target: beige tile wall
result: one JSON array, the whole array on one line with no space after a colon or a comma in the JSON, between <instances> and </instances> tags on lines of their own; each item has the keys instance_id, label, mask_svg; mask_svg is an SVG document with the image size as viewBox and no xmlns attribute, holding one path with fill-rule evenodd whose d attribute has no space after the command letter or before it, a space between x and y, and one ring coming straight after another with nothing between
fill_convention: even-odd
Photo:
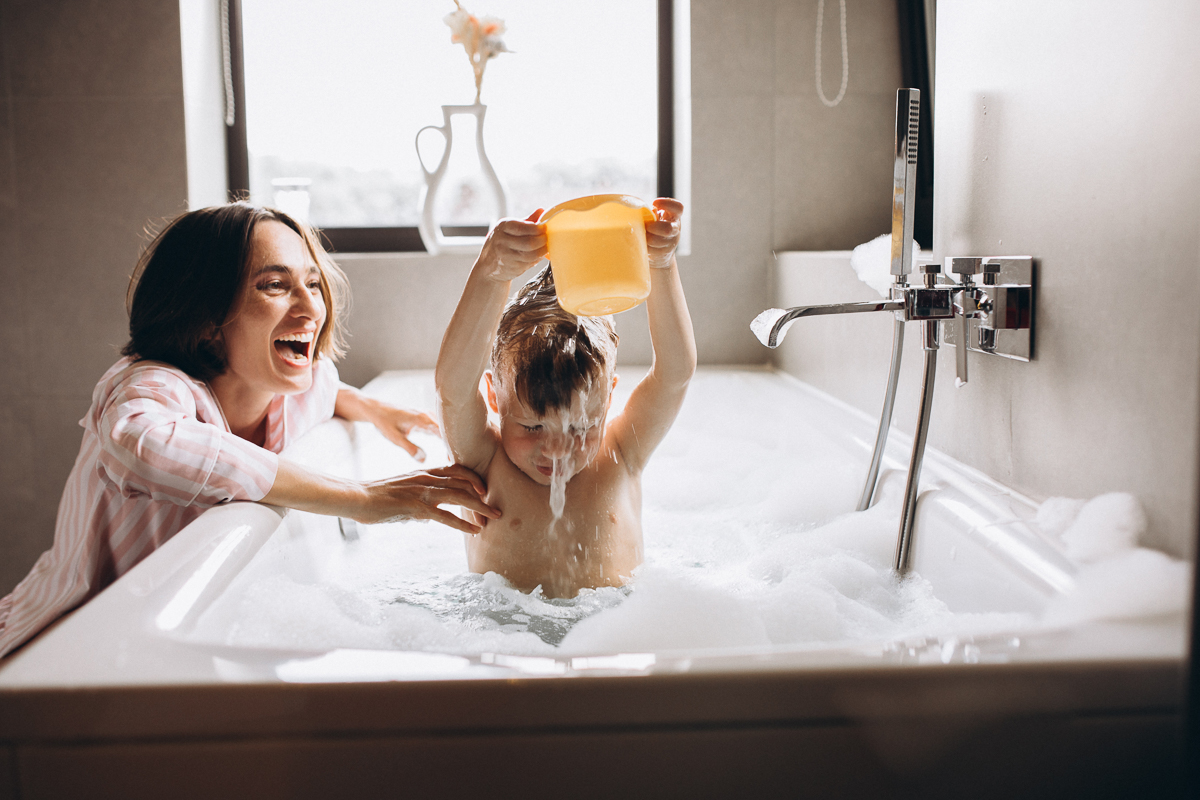
<instances>
[{"instance_id":1,"label":"beige tile wall","mask_svg":"<svg viewBox=\"0 0 1200 800\"><path fill-rule=\"evenodd\" d=\"M1200 95L1193 89L1200 81L1200 6L1189 0L1149 0L1131 8L1115 0L1042 3L1031 0L1008 2L1003 9L962 0L941 0L938 10L938 95L935 234L937 253L1032 254L1042 259L1036 360L1033 364L978 363L979 380L959 393L950 392L930 439L938 446L1009 483L1042 494L1085 496L1112 490L1133 491L1149 506L1153 542L1183 556L1194 552L1200 307L1200 147ZM1009 414L978 415L975 408L986 393L1003 400Z\"/></svg>"},{"instance_id":2,"label":"beige tile wall","mask_svg":"<svg viewBox=\"0 0 1200 800\"><path fill-rule=\"evenodd\" d=\"M0 592L9 591L50 543L59 495L82 438L76 421L85 413L95 381L114 360L127 335L123 293L142 242L144 224L185 210L187 197L178 12L176 0L113 0L109 2L10 0L0 4L0 275L0 340L0 450Z\"/></svg>"}]
</instances>

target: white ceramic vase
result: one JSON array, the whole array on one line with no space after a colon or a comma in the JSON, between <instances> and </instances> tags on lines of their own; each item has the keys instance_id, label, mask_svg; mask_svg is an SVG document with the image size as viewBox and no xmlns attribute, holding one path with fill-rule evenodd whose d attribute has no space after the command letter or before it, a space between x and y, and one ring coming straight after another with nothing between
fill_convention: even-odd
<instances>
[{"instance_id":1,"label":"white ceramic vase","mask_svg":"<svg viewBox=\"0 0 1200 800\"><path fill-rule=\"evenodd\" d=\"M507 200L504 188L486 155L483 134L486 105L476 103L472 105L441 105L444 121L442 126L427 126L417 131L415 143L425 182L420 195L420 216L418 229L425 248L432 256L441 252L469 252L480 249L485 237L481 236L444 236L441 225L435 218L435 207L438 188L447 171L453 146L453 133L452 120L455 115L473 115L476 119L476 132L475 141L480 167L485 180L492 190L496 203L497 215L489 224L507 214ZM435 169L429 170L420 154L419 141L421 134L429 130L440 132L445 142L442 155Z\"/></svg>"}]
</instances>

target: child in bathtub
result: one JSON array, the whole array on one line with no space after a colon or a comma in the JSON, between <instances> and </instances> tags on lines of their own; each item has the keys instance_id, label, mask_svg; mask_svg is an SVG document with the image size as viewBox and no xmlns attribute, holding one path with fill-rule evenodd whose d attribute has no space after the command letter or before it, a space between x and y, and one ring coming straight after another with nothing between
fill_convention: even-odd
<instances>
[{"instance_id":1,"label":"child in bathtub","mask_svg":"<svg viewBox=\"0 0 1200 800\"><path fill-rule=\"evenodd\" d=\"M546 238L536 212L526 220L502 220L489 234L444 337L437 362L436 379L443 429L454 459L486 478L486 502L502 512L498 520L474 516L483 531L465 538L470 571L497 573L525 592L540 586L547 597L572 597L582 588L622 585L642 559L641 474L653 450L667 433L681 406L696 363L693 333L674 255L679 239L682 203L662 197L654 202L656 221L645 223L652 279L647 309L654 354L653 366L632 393L622 413L609 421L617 340L611 318L576 317L559 307L548 266L506 305L511 282L546 256ZM488 420L488 408L499 415L498 424ZM480 390L480 376L486 379L486 400Z\"/></svg>"}]
</instances>

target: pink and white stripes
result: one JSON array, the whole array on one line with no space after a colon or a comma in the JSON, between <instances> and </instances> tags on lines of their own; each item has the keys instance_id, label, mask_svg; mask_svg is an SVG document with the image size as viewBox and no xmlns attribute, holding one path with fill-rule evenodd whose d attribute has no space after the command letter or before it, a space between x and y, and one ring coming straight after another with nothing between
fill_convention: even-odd
<instances>
[{"instance_id":1,"label":"pink and white stripes","mask_svg":"<svg viewBox=\"0 0 1200 800\"><path fill-rule=\"evenodd\" d=\"M79 424L84 428L83 444L60 500L54 543L12 593L0 600L0 658L61 615L96 595L211 506L235 500L258 501L271 489L278 466L278 452L313 426L333 416L339 384L337 369L327 358L315 362L313 386L301 395L277 396L268 410L265 449L231 434L217 401L205 384L162 362L134 362L124 357L98 382L88 414Z\"/></svg>"}]
</instances>

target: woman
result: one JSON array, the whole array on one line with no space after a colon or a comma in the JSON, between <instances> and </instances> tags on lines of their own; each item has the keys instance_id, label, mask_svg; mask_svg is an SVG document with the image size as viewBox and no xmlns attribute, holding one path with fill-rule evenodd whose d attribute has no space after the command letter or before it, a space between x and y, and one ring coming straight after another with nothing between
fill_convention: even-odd
<instances>
[{"instance_id":1,"label":"woman","mask_svg":"<svg viewBox=\"0 0 1200 800\"><path fill-rule=\"evenodd\" d=\"M407 436L412 429L438 429L429 416L388 406L340 383L333 359L342 353L340 313L346 280L320 246L312 231L280 212L241 202L186 213L169 224L145 250L131 283L130 338L121 359L100 379L83 426L83 443L60 502L54 543L12 594L0 600L0 657L28 639L63 613L88 600L151 553L209 507L234 500L258 501L371 523L408 518L432 519L473 534L480 529L438 506L459 505L495 519L500 513L483 503L484 485L472 471L459 466L417 472L384 481L358 482L315 474L276 455L289 443L330 416L373 423L388 438L418 458L424 457Z\"/></svg>"}]
</instances>

